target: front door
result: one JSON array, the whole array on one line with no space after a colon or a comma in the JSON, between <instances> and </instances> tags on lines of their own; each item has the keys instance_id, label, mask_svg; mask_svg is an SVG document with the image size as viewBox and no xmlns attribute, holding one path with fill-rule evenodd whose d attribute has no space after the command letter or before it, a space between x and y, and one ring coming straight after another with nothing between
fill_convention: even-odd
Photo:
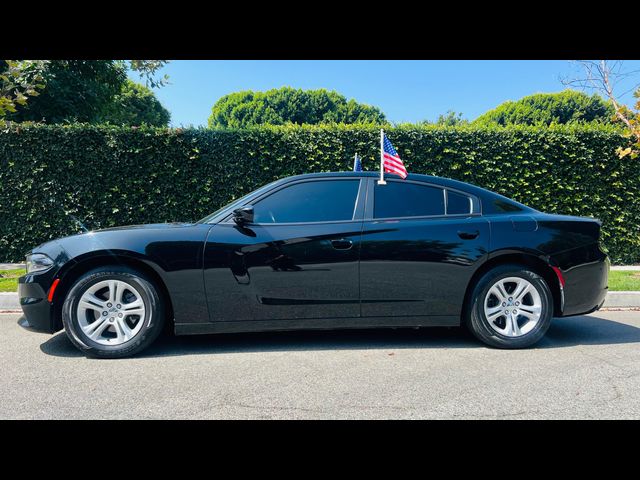
<instances>
[{"instance_id":1,"label":"front door","mask_svg":"<svg viewBox=\"0 0 640 480\"><path fill-rule=\"evenodd\" d=\"M204 266L204 278L211 321L234 321L360 317L358 267L364 202L359 194L361 182L360 178L322 178L289 183L253 202L254 222L240 227L231 220L217 224L210 230L205 247Z\"/></svg>"}]
</instances>

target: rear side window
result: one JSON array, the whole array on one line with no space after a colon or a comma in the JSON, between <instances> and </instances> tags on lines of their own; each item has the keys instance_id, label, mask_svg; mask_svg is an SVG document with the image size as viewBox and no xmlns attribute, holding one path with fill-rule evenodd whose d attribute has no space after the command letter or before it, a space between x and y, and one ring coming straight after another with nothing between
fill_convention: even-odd
<instances>
[{"instance_id":1,"label":"rear side window","mask_svg":"<svg viewBox=\"0 0 640 480\"><path fill-rule=\"evenodd\" d=\"M410 217L441 215L445 214L444 199L444 190L440 188L412 183L388 181L386 185L375 185L374 208L374 218L381 218Z\"/></svg>"},{"instance_id":2,"label":"rear side window","mask_svg":"<svg viewBox=\"0 0 640 480\"><path fill-rule=\"evenodd\" d=\"M461 194L454 192L450 190L447 190L447 215L467 214L471 214L472 203L471 198L466 195Z\"/></svg>"},{"instance_id":3,"label":"rear side window","mask_svg":"<svg viewBox=\"0 0 640 480\"><path fill-rule=\"evenodd\" d=\"M522 208L515 204L501 199L497 199L492 202L493 212L489 213L510 213L515 212L522 211Z\"/></svg>"},{"instance_id":4,"label":"rear side window","mask_svg":"<svg viewBox=\"0 0 640 480\"><path fill-rule=\"evenodd\" d=\"M360 180L326 180L300 183L283 188L254 204L254 223L293 223L339 221L352 220L359 188Z\"/></svg>"}]
</instances>

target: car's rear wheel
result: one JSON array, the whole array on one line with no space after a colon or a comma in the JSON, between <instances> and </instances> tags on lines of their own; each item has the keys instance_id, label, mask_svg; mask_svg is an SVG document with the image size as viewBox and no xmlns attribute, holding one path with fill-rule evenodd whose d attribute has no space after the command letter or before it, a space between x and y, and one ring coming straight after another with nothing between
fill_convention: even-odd
<instances>
[{"instance_id":1,"label":"car's rear wheel","mask_svg":"<svg viewBox=\"0 0 640 480\"><path fill-rule=\"evenodd\" d=\"M155 340L162 330L164 321L163 304L153 283L141 273L126 267L118 266L96 268L78 279L68 293L62 309L62 318L66 333L74 345L90 357L117 358L135 355L144 349Z\"/></svg>"},{"instance_id":2,"label":"car's rear wheel","mask_svg":"<svg viewBox=\"0 0 640 480\"><path fill-rule=\"evenodd\" d=\"M553 313L553 299L548 285L542 277L526 267L517 265L502 265L491 270L481 277L472 292L470 304L466 311L466 322L473 334L479 339L488 345L500 348L523 348L533 345L541 339L549 328Z\"/></svg>"}]
</instances>

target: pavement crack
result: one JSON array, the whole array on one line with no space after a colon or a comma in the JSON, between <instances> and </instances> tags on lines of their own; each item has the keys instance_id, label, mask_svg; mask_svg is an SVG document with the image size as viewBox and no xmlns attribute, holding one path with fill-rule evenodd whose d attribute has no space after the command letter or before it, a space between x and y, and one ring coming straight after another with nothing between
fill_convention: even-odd
<instances>
[{"instance_id":1,"label":"pavement crack","mask_svg":"<svg viewBox=\"0 0 640 480\"><path fill-rule=\"evenodd\" d=\"M605 364L618 369L624 370L625 367L619 365L611 361L592 353L587 352L584 348L578 348L577 351L583 355L588 357L599 361Z\"/></svg>"},{"instance_id":2,"label":"pavement crack","mask_svg":"<svg viewBox=\"0 0 640 480\"><path fill-rule=\"evenodd\" d=\"M618 375L605 373L605 380L612 390L613 392L613 396L605 400L603 404L607 404L615 401L621 399L623 395L617 383L618 380L627 379L640 375L640 372L632 372L631 374L625 375ZM596 360L619 371L624 371L626 368L611 361L592 353L586 352L582 347L576 350L583 355Z\"/></svg>"}]
</instances>

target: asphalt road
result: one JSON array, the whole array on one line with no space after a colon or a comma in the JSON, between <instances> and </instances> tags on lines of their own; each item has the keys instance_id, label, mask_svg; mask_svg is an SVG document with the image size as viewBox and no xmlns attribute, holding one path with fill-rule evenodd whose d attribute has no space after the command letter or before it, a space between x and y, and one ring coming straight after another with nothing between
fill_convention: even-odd
<instances>
[{"instance_id":1,"label":"asphalt road","mask_svg":"<svg viewBox=\"0 0 640 480\"><path fill-rule=\"evenodd\" d=\"M213 419L369 418L374 419L401 418L415 419L452 418L494 419L555 418L640 418L640 311L603 311L587 316L555 320L545 339L533 350L503 351L483 347L462 329L449 329L307 332L164 338L138 358L118 360L96 360L84 358L61 332L53 336L25 331L16 324L18 314L0 314L0 418L101 418L144 419L148 418Z\"/></svg>"}]
</instances>

